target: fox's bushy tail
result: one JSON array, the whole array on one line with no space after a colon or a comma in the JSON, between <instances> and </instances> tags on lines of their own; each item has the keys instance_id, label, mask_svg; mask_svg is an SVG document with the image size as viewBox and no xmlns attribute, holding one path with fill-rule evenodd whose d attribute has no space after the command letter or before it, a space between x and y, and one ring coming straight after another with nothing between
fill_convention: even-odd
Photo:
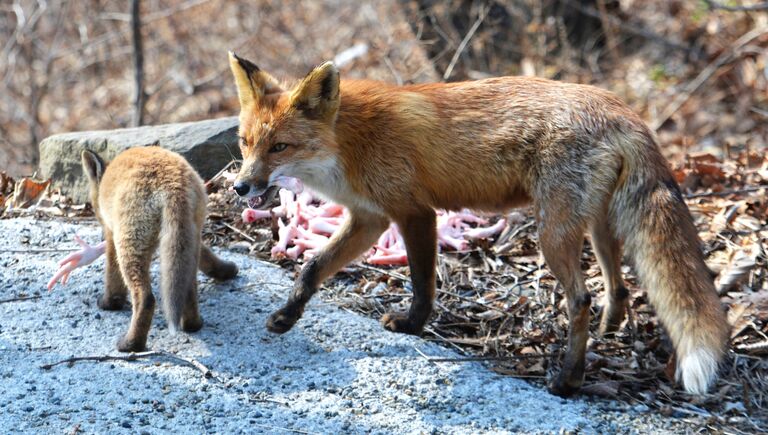
<instances>
[{"instance_id":1,"label":"fox's bushy tail","mask_svg":"<svg viewBox=\"0 0 768 435\"><path fill-rule=\"evenodd\" d=\"M690 394L704 394L716 379L719 366L726 354L729 332L728 324L708 268L705 264L697 232L689 211L667 165L649 133L641 132L642 138L629 146L625 141L622 170L610 206L611 219L619 236L624 242L624 251L633 261L641 282L662 323L666 327L675 348L677 360L676 378Z\"/></svg>"}]
</instances>

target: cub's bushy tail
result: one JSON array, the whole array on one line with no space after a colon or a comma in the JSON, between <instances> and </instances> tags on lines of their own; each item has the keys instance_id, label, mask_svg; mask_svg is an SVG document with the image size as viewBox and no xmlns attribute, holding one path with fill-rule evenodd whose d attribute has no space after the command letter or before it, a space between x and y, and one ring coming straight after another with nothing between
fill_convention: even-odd
<instances>
[{"instance_id":1,"label":"cub's bushy tail","mask_svg":"<svg viewBox=\"0 0 768 435\"><path fill-rule=\"evenodd\" d=\"M170 331L175 332L181 329L187 330L190 326L181 324L183 320L188 321L185 317L197 313L196 295L197 289L197 269L200 246L200 230L187 210L189 206L183 199L173 199L164 207L160 237L160 251L162 306Z\"/></svg>"},{"instance_id":2,"label":"cub's bushy tail","mask_svg":"<svg viewBox=\"0 0 768 435\"><path fill-rule=\"evenodd\" d=\"M640 145L625 148L624 166L610 206L611 217L619 237L624 241L624 251L633 261L643 287L647 289L650 300L673 342L677 359L676 377L690 394L704 394L716 379L719 365L726 354L729 335L729 327L712 279L703 258L699 239L691 216L678 187L650 135L644 135Z\"/></svg>"}]
</instances>

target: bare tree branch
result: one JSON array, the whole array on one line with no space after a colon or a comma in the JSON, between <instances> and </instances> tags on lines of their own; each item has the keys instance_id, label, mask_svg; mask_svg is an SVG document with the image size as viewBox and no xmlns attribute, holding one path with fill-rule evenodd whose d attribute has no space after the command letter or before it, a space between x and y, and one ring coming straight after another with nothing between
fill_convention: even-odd
<instances>
[{"instance_id":1,"label":"bare tree branch","mask_svg":"<svg viewBox=\"0 0 768 435\"><path fill-rule=\"evenodd\" d=\"M130 353L123 355L107 355L89 356L73 357L52 363L40 365L40 369L49 370L58 365L66 364L70 366L77 362L84 361L104 362L107 361L135 361L143 359L156 358L163 358L168 359L195 369L202 373L205 378L210 379L217 380L210 369L195 359L190 359L181 357L169 352L160 350L161 351L150 351Z\"/></svg>"},{"instance_id":2,"label":"bare tree branch","mask_svg":"<svg viewBox=\"0 0 768 435\"><path fill-rule=\"evenodd\" d=\"M146 95L144 89L144 61L141 31L140 10L140 0L131 0L131 18L132 40L134 52L135 84L134 111L132 121L132 126L139 126L143 124L146 99Z\"/></svg>"},{"instance_id":3,"label":"bare tree branch","mask_svg":"<svg viewBox=\"0 0 768 435\"><path fill-rule=\"evenodd\" d=\"M491 8L489 5L485 4L480 7L477 18L465 36L460 43L443 75L443 79L446 80L450 77L453 70L461 54L475 33L486 17Z\"/></svg>"},{"instance_id":4,"label":"bare tree branch","mask_svg":"<svg viewBox=\"0 0 768 435\"><path fill-rule=\"evenodd\" d=\"M768 10L768 2L759 3L751 5L746 5L734 6L726 5L710 0L704 0L710 9L719 9L732 12L739 11L749 11Z\"/></svg>"}]
</instances>

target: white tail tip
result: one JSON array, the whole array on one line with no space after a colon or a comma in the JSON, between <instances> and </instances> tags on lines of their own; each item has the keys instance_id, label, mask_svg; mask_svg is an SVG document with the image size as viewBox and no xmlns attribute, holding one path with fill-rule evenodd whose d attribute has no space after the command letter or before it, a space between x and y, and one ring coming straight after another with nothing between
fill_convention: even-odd
<instances>
[{"instance_id":1,"label":"white tail tip","mask_svg":"<svg viewBox=\"0 0 768 435\"><path fill-rule=\"evenodd\" d=\"M676 379L683 384L686 391L690 394L701 395L706 393L716 377L718 369L718 359L714 353L709 349L699 348L686 355L679 360L676 371Z\"/></svg>"}]
</instances>

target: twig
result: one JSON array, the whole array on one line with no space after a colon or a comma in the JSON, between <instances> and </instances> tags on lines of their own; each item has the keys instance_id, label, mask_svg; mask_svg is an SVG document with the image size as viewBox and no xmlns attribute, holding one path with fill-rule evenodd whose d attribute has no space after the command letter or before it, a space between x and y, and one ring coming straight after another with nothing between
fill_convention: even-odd
<instances>
[{"instance_id":1,"label":"twig","mask_svg":"<svg viewBox=\"0 0 768 435\"><path fill-rule=\"evenodd\" d=\"M426 357L429 362L464 362L487 361L509 361L529 359L544 358L557 357L560 353L542 353L540 354L520 355L498 356L482 356L468 357L446 358L442 358Z\"/></svg>"},{"instance_id":2,"label":"twig","mask_svg":"<svg viewBox=\"0 0 768 435\"><path fill-rule=\"evenodd\" d=\"M126 355L110 355L92 356L72 357L54 363L41 365L40 369L48 370L58 365L65 364L72 365L76 362L83 361L93 361L97 362L114 361L133 361L155 357L166 358L177 362L200 371L206 379L216 379L211 370L195 359L187 359L165 351L148 351L144 352L130 353Z\"/></svg>"},{"instance_id":3,"label":"twig","mask_svg":"<svg viewBox=\"0 0 768 435\"><path fill-rule=\"evenodd\" d=\"M363 263L360 263L355 266L365 269L377 272L386 275L399 279L405 282L410 282L410 278L406 276L396 272L383 269L368 265Z\"/></svg>"},{"instance_id":4,"label":"twig","mask_svg":"<svg viewBox=\"0 0 768 435\"><path fill-rule=\"evenodd\" d=\"M457 48L450 62L443 75L443 79L447 80L450 76L461 54L477 30L484 20L491 8L487 5L483 5L480 10L478 17L461 42Z\"/></svg>"},{"instance_id":5,"label":"twig","mask_svg":"<svg viewBox=\"0 0 768 435\"><path fill-rule=\"evenodd\" d=\"M604 35L607 43L607 48L612 61L619 64L618 44L613 26L613 22L611 21L605 4L605 0L597 0L596 2Z\"/></svg>"},{"instance_id":6,"label":"twig","mask_svg":"<svg viewBox=\"0 0 768 435\"><path fill-rule=\"evenodd\" d=\"M669 48L674 49L688 53L692 52L691 47L671 41L660 35L649 31L643 28L622 22L621 20L613 16L607 16L608 21L629 33L642 37L651 41L656 42ZM574 0L566 0L566 4L584 14L593 18L601 19L599 11L594 8L582 5L580 1Z\"/></svg>"},{"instance_id":7,"label":"twig","mask_svg":"<svg viewBox=\"0 0 768 435\"><path fill-rule=\"evenodd\" d=\"M758 191L764 189L768 189L768 186L755 186L753 187L749 187L742 189L737 189L725 190L717 192L709 192L689 194L685 195L685 199L690 199L704 197L720 197L727 196L733 194L737 194L753 192Z\"/></svg>"},{"instance_id":8,"label":"twig","mask_svg":"<svg viewBox=\"0 0 768 435\"><path fill-rule=\"evenodd\" d=\"M482 303L472 299L450 291L440 289L436 289L436 292L457 298L466 302L471 303L476 305L487 309L494 310L508 316L515 313L503 309Z\"/></svg>"},{"instance_id":9,"label":"twig","mask_svg":"<svg viewBox=\"0 0 768 435\"><path fill-rule=\"evenodd\" d=\"M37 295L35 296L27 296L12 298L10 299L0 300L0 304L20 301L33 300L42 298L42 296L41 295Z\"/></svg>"},{"instance_id":10,"label":"twig","mask_svg":"<svg viewBox=\"0 0 768 435\"><path fill-rule=\"evenodd\" d=\"M736 350L748 352L754 354L758 354L768 353L768 340L763 342L753 343L736 346Z\"/></svg>"},{"instance_id":11,"label":"twig","mask_svg":"<svg viewBox=\"0 0 768 435\"><path fill-rule=\"evenodd\" d=\"M433 329L429 327L425 327L424 330L429 333L437 337L437 341L440 341L457 349L460 353L464 354L465 350L461 347L447 338L443 336Z\"/></svg>"},{"instance_id":12,"label":"twig","mask_svg":"<svg viewBox=\"0 0 768 435\"><path fill-rule=\"evenodd\" d=\"M251 242L255 244L256 240L248 235L244 232L229 224L225 222L221 222L223 225L232 230L236 232Z\"/></svg>"},{"instance_id":13,"label":"twig","mask_svg":"<svg viewBox=\"0 0 768 435\"><path fill-rule=\"evenodd\" d=\"M206 183L206 185L208 185L214 182L219 178L234 165L243 162L240 160L233 159L223 168L215 175L209 179Z\"/></svg>"},{"instance_id":14,"label":"twig","mask_svg":"<svg viewBox=\"0 0 768 435\"><path fill-rule=\"evenodd\" d=\"M752 5L744 5L734 6L726 5L710 0L704 0L710 9L719 9L732 12L739 11L755 11L759 10L768 9L768 2L754 4Z\"/></svg>"},{"instance_id":15,"label":"twig","mask_svg":"<svg viewBox=\"0 0 768 435\"><path fill-rule=\"evenodd\" d=\"M699 74L694 80L688 83L677 97L664 111L660 117L651 124L651 128L655 131L659 129L682 105L686 103L695 92L721 67L731 61L739 55L739 50L747 44L758 37L768 32L768 28L764 27L760 27L751 30L740 37L729 48L725 50L703 70Z\"/></svg>"},{"instance_id":16,"label":"twig","mask_svg":"<svg viewBox=\"0 0 768 435\"><path fill-rule=\"evenodd\" d=\"M74 252L79 250L79 248L53 248L49 249L0 249L0 252L9 253L28 253L30 254L45 253Z\"/></svg>"}]
</instances>

